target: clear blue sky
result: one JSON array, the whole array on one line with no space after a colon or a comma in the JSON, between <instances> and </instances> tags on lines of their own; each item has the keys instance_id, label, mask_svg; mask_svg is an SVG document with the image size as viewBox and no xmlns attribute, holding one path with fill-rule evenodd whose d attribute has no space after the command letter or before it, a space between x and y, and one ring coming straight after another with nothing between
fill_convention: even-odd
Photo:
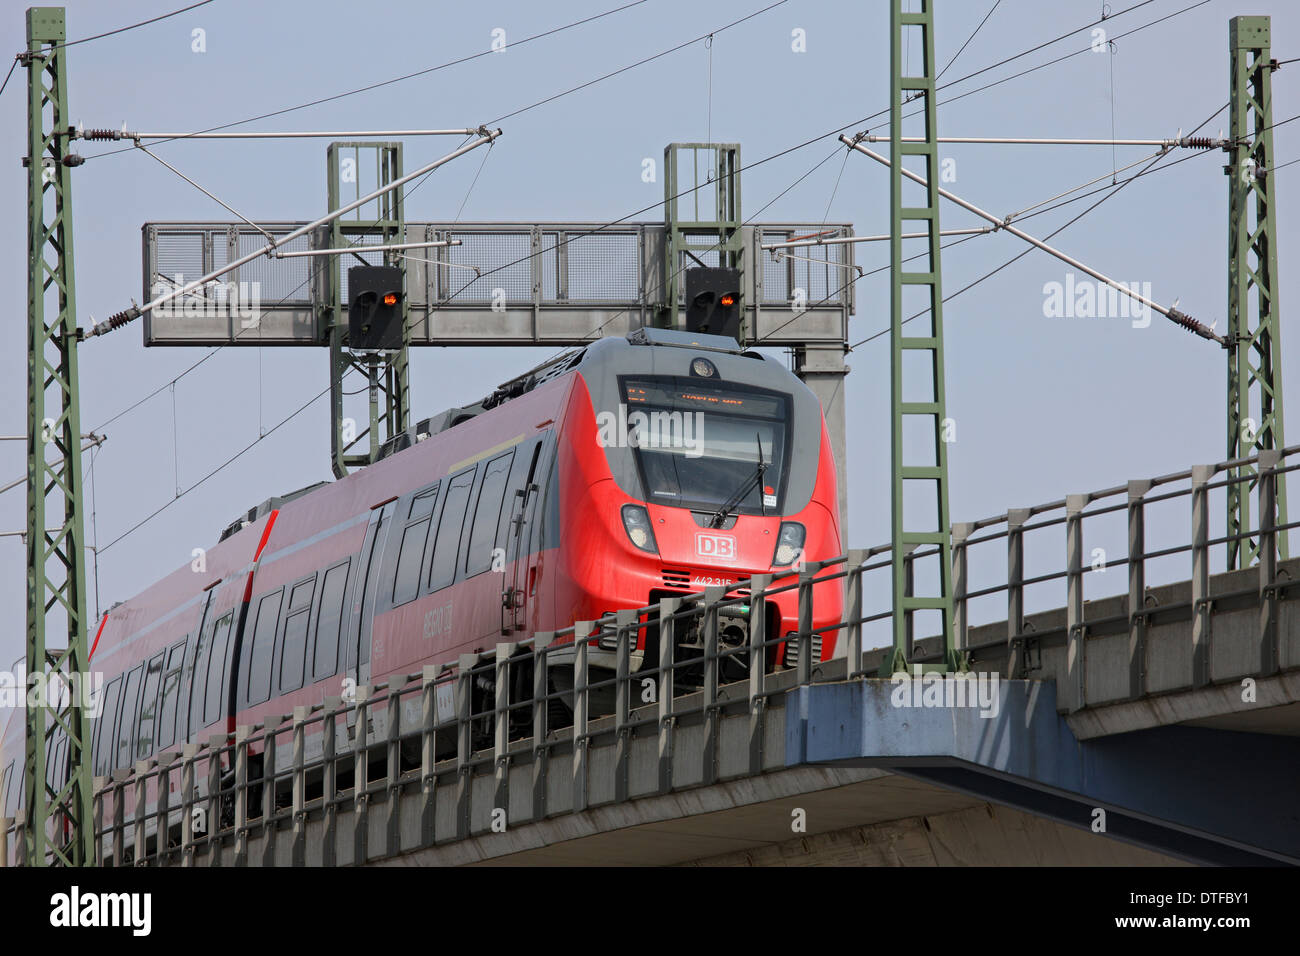
<instances>
[{"instance_id":1,"label":"clear blue sky","mask_svg":"<svg viewBox=\"0 0 1300 956\"><path fill-rule=\"evenodd\" d=\"M1145 330L1118 319L1044 318L1043 284L1064 279L1064 265L1036 251L946 306L948 402L959 431L950 452L952 517L963 521L1225 457L1225 353L1156 316ZM495 27L511 41L617 6L615 1L360 4L218 0L173 19L67 50L72 117L91 127L188 130L214 126L396 76L489 48ZM944 106L943 99L1090 44L1087 30L941 94L941 134L1106 137L1128 137L1163 137L1191 129L1228 101L1227 22L1235 14L1272 13L1275 57L1300 56L1300 16L1292 4L1217 0L1118 41L1114 57L1089 52ZM662 183L643 183L640 163L670 143L708 136L708 50L697 44L509 120L462 213L472 220L611 220L662 198ZM714 38L712 137L740 143L747 164L886 107L888 87L887 3L788 1ZM225 350L175 386L157 397L107 428L108 441L95 461L95 533L106 543L233 454L327 384L323 350ZM764 0L652 1L602 20L450 69L264 122L259 128L334 129L473 126L691 39L765 6ZM1217 152L1141 179L1053 241L1123 281L1151 282L1153 297L1225 328L1227 187ZM261 499L328 477L328 409L321 401L234 464L100 556L99 604L128 598L215 541L221 527ZM139 226L148 220L231 218L220 207L147 157L129 152L88 162L73 173L77 295L82 326L122 309L141 294ZM157 151L180 169L253 218L306 221L325 212L325 143L166 143ZM25 420L25 72L19 68L0 100L7 187L3 190L0 287L8 289L11 347L0 353L0 434L22 434ZM965 146L943 151L957 161L955 191L999 215L1018 210L1112 170L1111 149ZM888 350L882 337L849 355L851 543L873 545L888 536ZM96 426L196 361L202 350L143 350L139 325L81 346L83 426ZM887 173L864 157L837 155L763 214L767 221L848 221L861 233L887 232ZM1098 18L1095 0L1004 0L945 78L954 79ZM436 350L416 354L412 387L416 416L470 401L540 358L535 350ZM22 654L25 559L17 537L0 539L0 662ZM833 136L743 174L745 212L755 211L837 147ZM450 220L460 206L480 161L472 155L440 171L409 201L408 220ZM943 258L945 291L951 293L1022 250L1019 240L1001 234L962 243ZM109 4L75 0L68 4L69 36L85 37L174 9L177 0ZM945 64L992 6L992 0L938 3L937 60ZM888 279L881 273L859 282L853 340L883 328L888 316ZM1300 164L1278 173L1280 272L1287 282ZM1158 0L1106 23L1112 37L1181 9L1192 0ZM1275 73L1275 121L1300 113L1300 64ZM7 0L0 17L11 53L23 46L25 4ZM0 531L24 527L22 488L0 495ZM0 443L0 479L18 478L25 467L21 443ZM1024 228L1043 236L1083 208L1085 201L1028 221ZM1299 122L1276 132L1277 162L1300 158ZM446 150L447 140L407 142L408 170ZM1285 391L1296 397L1294 335L1287 334ZM888 261L882 244L857 254L869 269ZM974 224L970 216L946 206L944 227ZM1185 538L1185 511L1170 512L1171 533ZM206 53L191 51L193 29L206 30ZM794 29L806 31L806 53L791 51ZM1204 132L1214 136L1228 124L1226 110ZM1141 149L1121 149L1119 166L1141 157ZM99 144L78 144L87 157L108 150ZM1285 283L1280 298L1283 318L1292 313Z\"/></svg>"}]
</instances>

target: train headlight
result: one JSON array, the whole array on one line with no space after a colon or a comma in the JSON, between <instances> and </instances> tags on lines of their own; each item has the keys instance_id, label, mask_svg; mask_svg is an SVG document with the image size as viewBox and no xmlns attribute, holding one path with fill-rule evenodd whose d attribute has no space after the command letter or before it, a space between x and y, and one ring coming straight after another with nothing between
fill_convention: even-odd
<instances>
[{"instance_id":1,"label":"train headlight","mask_svg":"<svg viewBox=\"0 0 1300 956\"><path fill-rule=\"evenodd\" d=\"M659 553L646 507L639 505L629 504L623 506L621 513L624 526L629 539L638 549L651 553Z\"/></svg>"},{"instance_id":2,"label":"train headlight","mask_svg":"<svg viewBox=\"0 0 1300 956\"><path fill-rule=\"evenodd\" d=\"M804 526L796 522L782 522L772 562L773 566L788 566L801 558L806 534Z\"/></svg>"},{"instance_id":3,"label":"train headlight","mask_svg":"<svg viewBox=\"0 0 1300 956\"><path fill-rule=\"evenodd\" d=\"M717 370L713 363L706 359L701 357L697 357L691 362L690 371L693 376L708 378L712 378L717 376Z\"/></svg>"}]
</instances>

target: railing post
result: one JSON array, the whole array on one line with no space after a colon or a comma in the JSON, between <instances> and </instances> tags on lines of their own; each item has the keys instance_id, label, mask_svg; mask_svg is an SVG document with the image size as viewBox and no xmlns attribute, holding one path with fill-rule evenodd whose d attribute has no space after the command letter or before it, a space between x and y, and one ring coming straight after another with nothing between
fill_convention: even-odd
<instances>
[{"instance_id":1,"label":"railing post","mask_svg":"<svg viewBox=\"0 0 1300 956\"><path fill-rule=\"evenodd\" d=\"M355 693L355 719L353 745L353 865L360 866L368 861L368 830L369 780L368 753L370 722L369 705L372 689L369 685L357 685Z\"/></svg>"},{"instance_id":2,"label":"railing post","mask_svg":"<svg viewBox=\"0 0 1300 956\"><path fill-rule=\"evenodd\" d=\"M658 778L659 792L665 793L672 789L673 738L675 717L673 713L676 615L681 605L681 598L666 598L659 601L659 684L658 707Z\"/></svg>"},{"instance_id":3,"label":"railing post","mask_svg":"<svg viewBox=\"0 0 1300 956\"><path fill-rule=\"evenodd\" d=\"M588 643L593 627L592 621L580 621L574 623L574 646L575 650L574 671L572 761L573 812L581 812L587 808L588 793L587 782L587 743L589 707L588 688Z\"/></svg>"},{"instance_id":4,"label":"railing post","mask_svg":"<svg viewBox=\"0 0 1300 956\"><path fill-rule=\"evenodd\" d=\"M436 665L424 665L421 677L421 817L419 845L424 848L436 844L436 729L438 724L436 707L437 679L440 668Z\"/></svg>"},{"instance_id":5,"label":"railing post","mask_svg":"<svg viewBox=\"0 0 1300 956\"><path fill-rule=\"evenodd\" d=\"M222 814L222 779L221 756L227 744L227 734L214 734L209 736L208 745L208 810L205 821L206 825L206 840L209 852L207 862L210 867L221 866L221 832L223 823Z\"/></svg>"},{"instance_id":6,"label":"railing post","mask_svg":"<svg viewBox=\"0 0 1300 956\"><path fill-rule=\"evenodd\" d=\"M171 854L170 845L170 779L173 763L178 755L173 751L166 751L155 756L158 773L158 794L155 811L156 825L156 858L159 866L169 863Z\"/></svg>"},{"instance_id":7,"label":"railing post","mask_svg":"<svg viewBox=\"0 0 1300 956\"><path fill-rule=\"evenodd\" d=\"M145 760L134 763L133 789L135 800L133 811L133 866L146 866L147 852L147 785L153 761Z\"/></svg>"},{"instance_id":8,"label":"railing post","mask_svg":"<svg viewBox=\"0 0 1300 956\"><path fill-rule=\"evenodd\" d=\"M457 794L456 799L457 839L463 839L469 836L470 821L472 734L472 697L473 669L478 662L478 655L459 655L456 679L455 701L457 728Z\"/></svg>"},{"instance_id":9,"label":"railing post","mask_svg":"<svg viewBox=\"0 0 1300 956\"><path fill-rule=\"evenodd\" d=\"M235 741L235 787L234 798L235 866L245 866L247 862L248 838L248 739L254 729L247 725L241 725L236 728Z\"/></svg>"},{"instance_id":10,"label":"railing post","mask_svg":"<svg viewBox=\"0 0 1300 956\"><path fill-rule=\"evenodd\" d=\"M195 762L199 748L197 744L185 744L182 750L181 783L181 868L193 867L194 863L195 846L194 841L194 817L196 791Z\"/></svg>"},{"instance_id":11,"label":"railing post","mask_svg":"<svg viewBox=\"0 0 1300 956\"><path fill-rule=\"evenodd\" d=\"M1209 683L1211 627L1211 604L1209 592L1209 565L1208 484L1214 473L1214 465L1193 466L1191 479L1192 537L1192 666L1191 685L1197 688Z\"/></svg>"},{"instance_id":12,"label":"railing post","mask_svg":"<svg viewBox=\"0 0 1300 956\"><path fill-rule=\"evenodd\" d=\"M549 659L549 648L554 640L554 632L538 632L534 634L533 655L533 766L532 789L532 819L537 822L546 816L547 767L549 756L549 748L547 740L549 734L548 721L550 704Z\"/></svg>"},{"instance_id":13,"label":"railing post","mask_svg":"<svg viewBox=\"0 0 1300 956\"><path fill-rule=\"evenodd\" d=\"M1146 643L1149 621L1145 605L1145 520L1144 497L1152 486L1151 480L1133 480L1128 482L1128 544L1129 682L1129 698L1134 699L1142 697L1146 689Z\"/></svg>"},{"instance_id":14,"label":"railing post","mask_svg":"<svg viewBox=\"0 0 1300 956\"><path fill-rule=\"evenodd\" d=\"M291 866L304 867L306 860L306 827L305 792L306 775L305 766L305 744L306 722L310 714L310 708L303 706L295 706L292 715L293 726L292 735L292 835Z\"/></svg>"},{"instance_id":15,"label":"railing post","mask_svg":"<svg viewBox=\"0 0 1300 956\"><path fill-rule=\"evenodd\" d=\"M109 786L110 778L105 776L95 776L92 781L93 804L92 815L94 830L94 840L93 865L103 867L104 863L103 841L104 833L104 791ZM8 865L7 852L0 850L0 866ZM0 821L0 832L6 829L5 821ZM12 825L13 821L11 817L7 824Z\"/></svg>"},{"instance_id":16,"label":"railing post","mask_svg":"<svg viewBox=\"0 0 1300 956\"><path fill-rule=\"evenodd\" d=\"M494 666L494 808L506 813L508 821L509 805L508 789L510 760L509 753L509 729L510 721L509 698L510 684L509 673L510 659L514 654L516 646L513 642L498 642L496 646Z\"/></svg>"},{"instance_id":17,"label":"railing post","mask_svg":"<svg viewBox=\"0 0 1300 956\"><path fill-rule=\"evenodd\" d=\"M765 706L765 682L767 665L765 591L771 584L772 578L771 574L755 574L750 577L750 611L748 633L749 655L748 708L749 718L748 763L749 773L754 776L762 771Z\"/></svg>"},{"instance_id":18,"label":"railing post","mask_svg":"<svg viewBox=\"0 0 1300 956\"><path fill-rule=\"evenodd\" d=\"M342 705L342 697L328 696L324 698L322 721L322 803L323 817L322 840L322 867L336 866L338 837L337 822L338 807L337 718Z\"/></svg>"},{"instance_id":19,"label":"railing post","mask_svg":"<svg viewBox=\"0 0 1300 956\"><path fill-rule=\"evenodd\" d=\"M615 800L621 803L627 799L629 787L629 768L631 736L630 719L631 706L630 667L631 646L637 642L639 634L639 612L633 608L616 611L615 617L617 629L616 658L616 692L615 721L616 743L615 768Z\"/></svg>"},{"instance_id":20,"label":"railing post","mask_svg":"<svg viewBox=\"0 0 1300 956\"><path fill-rule=\"evenodd\" d=\"M111 776L113 787L113 832L112 837L113 867L124 867L124 834L125 822L124 799L125 788L124 784L129 775L128 771L120 770L113 770Z\"/></svg>"},{"instance_id":21,"label":"railing post","mask_svg":"<svg viewBox=\"0 0 1300 956\"><path fill-rule=\"evenodd\" d=\"M1008 601L1007 622L1007 679L1021 678L1027 671L1027 659L1023 639L1024 607L1024 525L1031 515L1029 509L1010 509L1007 513L1008 573L1007 597Z\"/></svg>"},{"instance_id":22,"label":"railing post","mask_svg":"<svg viewBox=\"0 0 1300 956\"><path fill-rule=\"evenodd\" d=\"M717 778L718 688L719 684L718 602L724 599L727 589L722 586L709 586L704 589L703 602L703 651L701 701L703 730L702 751L702 782L706 785L714 783Z\"/></svg>"},{"instance_id":23,"label":"railing post","mask_svg":"<svg viewBox=\"0 0 1300 956\"><path fill-rule=\"evenodd\" d=\"M953 594L953 638L958 657L969 649L969 614L966 595L969 588L968 561L968 540L975 527L972 522L958 522L951 526L951 543Z\"/></svg>"},{"instance_id":24,"label":"railing post","mask_svg":"<svg viewBox=\"0 0 1300 956\"><path fill-rule=\"evenodd\" d=\"M1066 500L1067 622L1067 653L1066 657L1067 685L1062 696L1069 712L1075 712L1086 705L1086 624L1084 618L1083 553L1083 510L1090 500L1086 494L1070 494Z\"/></svg>"},{"instance_id":25,"label":"railing post","mask_svg":"<svg viewBox=\"0 0 1300 956\"><path fill-rule=\"evenodd\" d=\"M386 775L385 786L386 797L385 818L385 852L388 857L396 856L400 850L401 776L402 690L406 684L405 675L394 675L389 681L387 691Z\"/></svg>"},{"instance_id":26,"label":"railing post","mask_svg":"<svg viewBox=\"0 0 1300 956\"><path fill-rule=\"evenodd\" d=\"M274 819L276 812L276 796L277 730L288 719L288 715L268 715L264 721L264 745L262 769L262 799L261 832L263 841L262 854L262 865L268 867L275 866L276 823Z\"/></svg>"},{"instance_id":27,"label":"railing post","mask_svg":"<svg viewBox=\"0 0 1300 956\"><path fill-rule=\"evenodd\" d=\"M797 683L805 686L811 682L812 663L812 631L814 626L813 605L813 581L821 566L819 562L805 562L798 572L797 595L798 599L797 616L798 624L797 639Z\"/></svg>"},{"instance_id":28,"label":"railing post","mask_svg":"<svg viewBox=\"0 0 1300 956\"><path fill-rule=\"evenodd\" d=\"M1270 676L1277 673L1279 666L1279 651L1277 581L1278 534L1276 526L1279 476L1276 470L1281 462L1281 452L1277 449L1264 449L1259 451L1257 465L1258 511L1260 518L1258 558L1258 587L1260 610L1258 634L1259 646L1260 676Z\"/></svg>"}]
</instances>

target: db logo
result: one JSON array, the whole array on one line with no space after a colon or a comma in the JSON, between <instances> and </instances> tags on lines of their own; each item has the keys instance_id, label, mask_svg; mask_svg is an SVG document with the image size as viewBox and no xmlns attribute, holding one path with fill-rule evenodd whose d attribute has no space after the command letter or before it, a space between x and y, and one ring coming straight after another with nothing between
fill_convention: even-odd
<instances>
[{"instance_id":1,"label":"db logo","mask_svg":"<svg viewBox=\"0 0 1300 956\"><path fill-rule=\"evenodd\" d=\"M719 560L735 560L737 556L736 538L732 535L705 533L697 533L695 537L695 549L698 557Z\"/></svg>"}]
</instances>

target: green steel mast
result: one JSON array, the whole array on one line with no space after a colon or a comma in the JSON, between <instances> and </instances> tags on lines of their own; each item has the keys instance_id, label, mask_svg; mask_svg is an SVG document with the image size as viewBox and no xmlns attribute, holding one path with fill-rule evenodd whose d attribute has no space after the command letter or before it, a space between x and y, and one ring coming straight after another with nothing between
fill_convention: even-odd
<instances>
[{"instance_id":1,"label":"green steel mast","mask_svg":"<svg viewBox=\"0 0 1300 956\"><path fill-rule=\"evenodd\" d=\"M28 677L57 675L77 681L88 670L80 434L71 198L71 168L82 160L68 153L71 138L67 96L64 9L36 7L27 10L27 51L22 57L28 72L29 149L27 157L29 201L27 549L26 659ZM45 700L28 701L25 758L25 856L29 865L93 863L92 794L87 742L88 715L75 694L47 695ZM66 770L46 767L50 739L61 733L67 738ZM47 626L66 626L66 648L50 647Z\"/></svg>"},{"instance_id":2,"label":"green steel mast","mask_svg":"<svg viewBox=\"0 0 1300 956\"><path fill-rule=\"evenodd\" d=\"M1278 303L1271 90L1270 17L1243 16L1230 19L1230 163L1224 168L1229 178L1227 452L1229 460L1251 456L1260 451L1284 448L1280 324ZM1231 477L1243 479L1227 487L1228 570L1253 565L1258 559L1258 537L1231 538L1251 529L1250 495L1257 482L1257 469L1252 465L1234 469ZM1286 481L1277 482L1275 527L1286 525ZM1279 558L1289 556L1285 528L1277 534Z\"/></svg>"},{"instance_id":3,"label":"green steel mast","mask_svg":"<svg viewBox=\"0 0 1300 956\"><path fill-rule=\"evenodd\" d=\"M903 0L891 0L890 21L891 396L891 466L893 648L881 664L883 677L908 668L910 662L913 614L918 610L939 612L944 643L944 662L938 667L951 671L959 666L953 643L952 571L945 424L944 368L940 256L939 171L936 122L933 0L920 0L920 12L903 12ZM918 547L938 551L937 586L924 595L913 594L912 552ZM904 206L904 163L913 156L924 157L925 201L923 206ZM904 336L904 292L910 286L923 291L928 326ZM919 269L904 271L903 233L919 226L928 230L929 239ZM923 142L904 142L903 115L905 94L923 104L924 125ZM920 76L904 76L903 44L908 30L919 31L922 51ZM916 512L904 508L906 500L919 502L935 518L932 526L914 528L910 520ZM905 435L915 439L917 432L906 428L909 419L925 421L923 448L905 450ZM908 354L922 356L921 368L906 359ZM904 371L918 379L905 388Z\"/></svg>"}]
</instances>

